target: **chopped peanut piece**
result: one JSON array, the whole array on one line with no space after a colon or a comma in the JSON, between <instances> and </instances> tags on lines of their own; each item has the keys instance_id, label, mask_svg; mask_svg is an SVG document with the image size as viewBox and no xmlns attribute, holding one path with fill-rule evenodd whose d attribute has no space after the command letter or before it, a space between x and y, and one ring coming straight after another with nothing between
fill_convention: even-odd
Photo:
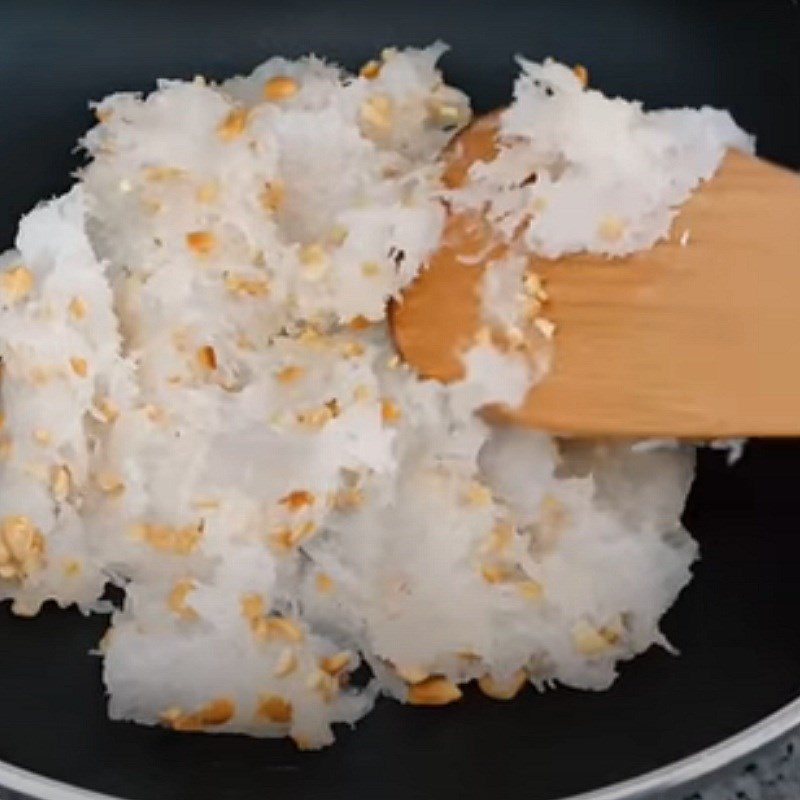
<instances>
[{"instance_id":1,"label":"chopped peanut piece","mask_svg":"<svg viewBox=\"0 0 800 800\"><path fill-rule=\"evenodd\" d=\"M101 397L95 401L94 406L103 417L108 424L114 423L119 418L119 410L115 403L108 397Z\"/></svg>"},{"instance_id":2,"label":"chopped peanut piece","mask_svg":"<svg viewBox=\"0 0 800 800\"><path fill-rule=\"evenodd\" d=\"M265 184L265 188L259 196L259 201L264 210L274 212L279 208L283 200L285 193L285 189L284 184L280 181L270 181Z\"/></svg>"},{"instance_id":3,"label":"chopped peanut piece","mask_svg":"<svg viewBox=\"0 0 800 800\"><path fill-rule=\"evenodd\" d=\"M257 297L267 295L270 289L269 281L265 278L246 278L238 276L230 275L225 278L225 287L232 293L241 296Z\"/></svg>"},{"instance_id":4,"label":"chopped peanut piece","mask_svg":"<svg viewBox=\"0 0 800 800\"><path fill-rule=\"evenodd\" d=\"M580 620L573 628L572 632L573 642L576 650L583 655L590 656L596 656L608 650L613 644L602 633L602 632L584 620Z\"/></svg>"},{"instance_id":5,"label":"chopped peanut piece","mask_svg":"<svg viewBox=\"0 0 800 800\"><path fill-rule=\"evenodd\" d=\"M557 326L551 320L541 317L534 319L534 325L544 338L549 340L553 338Z\"/></svg>"},{"instance_id":6,"label":"chopped peanut piece","mask_svg":"<svg viewBox=\"0 0 800 800\"><path fill-rule=\"evenodd\" d=\"M218 725L223 724L231 719L234 715L235 711L235 707L232 701L226 698L218 698L202 708L199 712L203 725Z\"/></svg>"},{"instance_id":7,"label":"chopped peanut piece","mask_svg":"<svg viewBox=\"0 0 800 800\"><path fill-rule=\"evenodd\" d=\"M307 506L313 505L315 501L314 495L306 490L294 490L279 500L280 504L284 505L291 511L297 511Z\"/></svg>"},{"instance_id":8,"label":"chopped peanut piece","mask_svg":"<svg viewBox=\"0 0 800 800\"><path fill-rule=\"evenodd\" d=\"M280 382L286 384L294 382L303 376L306 370L303 367L295 365L288 365L275 374L275 378Z\"/></svg>"},{"instance_id":9,"label":"chopped peanut piece","mask_svg":"<svg viewBox=\"0 0 800 800\"><path fill-rule=\"evenodd\" d=\"M350 653L346 651L342 651L333 655L322 658L320 662L320 668L329 675L334 676L343 670L350 663Z\"/></svg>"},{"instance_id":10,"label":"chopped peanut piece","mask_svg":"<svg viewBox=\"0 0 800 800\"><path fill-rule=\"evenodd\" d=\"M205 726L215 726L225 724L235 715L235 706L232 700L225 698L217 698L193 713L185 714L179 708L175 707L165 710L160 716L163 722L169 725L173 730L185 732L202 730Z\"/></svg>"},{"instance_id":11,"label":"chopped peanut piece","mask_svg":"<svg viewBox=\"0 0 800 800\"><path fill-rule=\"evenodd\" d=\"M399 421L402 415L400 407L392 400L384 397L381 401L381 414L383 421L391 424Z\"/></svg>"},{"instance_id":12,"label":"chopped peanut piece","mask_svg":"<svg viewBox=\"0 0 800 800\"><path fill-rule=\"evenodd\" d=\"M314 281L321 279L328 270L328 257L323 245L316 243L310 243L302 246L299 251L299 259L303 267L303 274L306 279Z\"/></svg>"},{"instance_id":13,"label":"chopped peanut piece","mask_svg":"<svg viewBox=\"0 0 800 800\"><path fill-rule=\"evenodd\" d=\"M515 529L513 525L507 522L499 522L492 527L486 549L490 552L498 553L510 545L514 537Z\"/></svg>"},{"instance_id":14,"label":"chopped peanut piece","mask_svg":"<svg viewBox=\"0 0 800 800\"><path fill-rule=\"evenodd\" d=\"M491 584L499 583L510 577L507 569L501 565L495 564L485 564L481 566L481 574L485 581Z\"/></svg>"},{"instance_id":15,"label":"chopped peanut piece","mask_svg":"<svg viewBox=\"0 0 800 800\"><path fill-rule=\"evenodd\" d=\"M180 618L186 620L194 620L198 618L196 610L186 604L186 599L191 592L196 588L193 580L189 578L177 580L168 596L167 601L168 608Z\"/></svg>"},{"instance_id":16,"label":"chopped peanut piece","mask_svg":"<svg viewBox=\"0 0 800 800\"><path fill-rule=\"evenodd\" d=\"M360 114L362 122L374 129L379 133L384 133L388 132L392 124L392 103L390 98L384 95L375 95L365 100L360 109Z\"/></svg>"},{"instance_id":17,"label":"chopped peanut piece","mask_svg":"<svg viewBox=\"0 0 800 800\"><path fill-rule=\"evenodd\" d=\"M253 631L257 638L264 640L275 639L283 639L295 643L302 641L304 637L302 629L293 621L285 617L274 616L259 618L253 625Z\"/></svg>"},{"instance_id":18,"label":"chopped peanut piece","mask_svg":"<svg viewBox=\"0 0 800 800\"><path fill-rule=\"evenodd\" d=\"M484 507L490 505L492 498L492 493L490 489L479 481L471 481L464 495L464 499L466 503L473 506Z\"/></svg>"},{"instance_id":19,"label":"chopped peanut piece","mask_svg":"<svg viewBox=\"0 0 800 800\"><path fill-rule=\"evenodd\" d=\"M355 341L347 341L340 346L339 350L342 355L347 358L359 357L365 353L365 348L362 343Z\"/></svg>"},{"instance_id":20,"label":"chopped peanut piece","mask_svg":"<svg viewBox=\"0 0 800 800\"><path fill-rule=\"evenodd\" d=\"M203 230L188 232L185 237L188 248L197 255L208 255L213 251L216 245L216 239L213 233Z\"/></svg>"},{"instance_id":21,"label":"chopped peanut piece","mask_svg":"<svg viewBox=\"0 0 800 800\"><path fill-rule=\"evenodd\" d=\"M43 446L49 445L52 441L52 437L50 433L47 429L38 428L33 431L33 438L36 443Z\"/></svg>"},{"instance_id":22,"label":"chopped peanut piece","mask_svg":"<svg viewBox=\"0 0 800 800\"><path fill-rule=\"evenodd\" d=\"M7 270L0 275L0 289L7 300L13 303L20 301L32 291L34 284L34 277L32 272L24 266L20 265Z\"/></svg>"},{"instance_id":23,"label":"chopped peanut piece","mask_svg":"<svg viewBox=\"0 0 800 800\"><path fill-rule=\"evenodd\" d=\"M285 647L281 652L274 668L273 673L275 677L284 677L292 673L297 668L297 658L294 650L290 647Z\"/></svg>"},{"instance_id":24,"label":"chopped peanut piece","mask_svg":"<svg viewBox=\"0 0 800 800\"><path fill-rule=\"evenodd\" d=\"M183 169L175 167L163 166L151 166L143 168L143 173L146 180L154 182L158 182L178 179L183 177L186 173Z\"/></svg>"},{"instance_id":25,"label":"chopped peanut piece","mask_svg":"<svg viewBox=\"0 0 800 800\"><path fill-rule=\"evenodd\" d=\"M303 411L297 412L296 417L298 423L303 426L309 428L320 428L326 424L337 416L337 406L332 406L330 402L319 407Z\"/></svg>"},{"instance_id":26,"label":"chopped peanut piece","mask_svg":"<svg viewBox=\"0 0 800 800\"><path fill-rule=\"evenodd\" d=\"M498 681L489 674L478 679L477 683L482 692L489 697L499 700L509 700L514 698L521 690L525 685L527 681L527 674L523 669L519 669L508 679L504 681Z\"/></svg>"},{"instance_id":27,"label":"chopped peanut piece","mask_svg":"<svg viewBox=\"0 0 800 800\"><path fill-rule=\"evenodd\" d=\"M308 677L306 684L308 688L321 694L323 699L327 703L332 699L337 690L338 685L334 677L321 670L314 670Z\"/></svg>"},{"instance_id":28,"label":"chopped peanut piece","mask_svg":"<svg viewBox=\"0 0 800 800\"><path fill-rule=\"evenodd\" d=\"M315 589L321 594L326 594L330 593L334 585L332 578L327 573L321 572L315 576Z\"/></svg>"},{"instance_id":29,"label":"chopped peanut piece","mask_svg":"<svg viewBox=\"0 0 800 800\"><path fill-rule=\"evenodd\" d=\"M360 489L353 487L338 490L330 495L329 500L330 507L339 511L348 511L360 507L364 501L364 497L363 493Z\"/></svg>"},{"instance_id":30,"label":"chopped peanut piece","mask_svg":"<svg viewBox=\"0 0 800 800\"><path fill-rule=\"evenodd\" d=\"M372 324L369 319L368 319L362 315L357 315L348 321L348 327L352 330L358 331L363 330L369 328Z\"/></svg>"},{"instance_id":31,"label":"chopped peanut piece","mask_svg":"<svg viewBox=\"0 0 800 800\"><path fill-rule=\"evenodd\" d=\"M260 718L268 720L272 722L284 724L291 722L293 715L292 703L279 696L270 694L262 694L259 698L256 714Z\"/></svg>"},{"instance_id":32,"label":"chopped peanut piece","mask_svg":"<svg viewBox=\"0 0 800 800\"><path fill-rule=\"evenodd\" d=\"M575 75L583 87L586 88L588 84L588 70L584 65L580 64L575 64L572 70Z\"/></svg>"},{"instance_id":33,"label":"chopped peanut piece","mask_svg":"<svg viewBox=\"0 0 800 800\"><path fill-rule=\"evenodd\" d=\"M261 594L253 592L245 594L241 597L240 604L242 616L253 625L256 621L264 616L266 611L266 603L265 598Z\"/></svg>"},{"instance_id":34,"label":"chopped peanut piece","mask_svg":"<svg viewBox=\"0 0 800 800\"><path fill-rule=\"evenodd\" d=\"M197 350L197 360L201 367L210 371L217 369L217 362L216 353L213 347L209 345L204 345Z\"/></svg>"},{"instance_id":35,"label":"chopped peanut piece","mask_svg":"<svg viewBox=\"0 0 800 800\"><path fill-rule=\"evenodd\" d=\"M361 270L362 274L366 277L374 277L380 274L381 270L381 266L378 262L372 261L368 261L361 264Z\"/></svg>"},{"instance_id":36,"label":"chopped peanut piece","mask_svg":"<svg viewBox=\"0 0 800 800\"><path fill-rule=\"evenodd\" d=\"M280 550L286 551L290 550L316 531L316 525L313 521L309 520L299 525L292 527L287 525L277 527L271 534L269 538L270 543L276 548Z\"/></svg>"},{"instance_id":37,"label":"chopped peanut piece","mask_svg":"<svg viewBox=\"0 0 800 800\"><path fill-rule=\"evenodd\" d=\"M319 745L313 745L310 739L304 736L297 734L290 734L290 737L294 743L298 750L305 751L311 750L319 748Z\"/></svg>"},{"instance_id":38,"label":"chopped peanut piece","mask_svg":"<svg viewBox=\"0 0 800 800\"><path fill-rule=\"evenodd\" d=\"M140 524L134 526L131 531L132 538L143 541L158 550L179 555L188 555L192 553L199 543L203 535L202 528L189 526L182 528L177 528L165 525L155 524Z\"/></svg>"},{"instance_id":39,"label":"chopped peanut piece","mask_svg":"<svg viewBox=\"0 0 800 800\"><path fill-rule=\"evenodd\" d=\"M409 687L408 700L411 705L438 706L449 704L462 698L462 693L458 686L449 679L442 676L434 676Z\"/></svg>"},{"instance_id":40,"label":"chopped peanut piece","mask_svg":"<svg viewBox=\"0 0 800 800\"><path fill-rule=\"evenodd\" d=\"M213 181L202 184L197 190L195 196L197 201L201 203L209 203L216 199L219 191L219 188L217 183Z\"/></svg>"},{"instance_id":41,"label":"chopped peanut piece","mask_svg":"<svg viewBox=\"0 0 800 800\"><path fill-rule=\"evenodd\" d=\"M68 467L64 465L51 467L50 482L50 488L53 498L62 503L68 497L72 484L71 473Z\"/></svg>"},{"instance_id":42,"label":"chopped peanut piece","mask_svg":"<svg viewBox=\"0 0 800 800\"><path fill-rule=\"evenodd\" d=\"M605 241L610 242L615 242L622 238L625 232L625 223L618 217L611 215L602 218L598 226L598 236Z\"/></svg>"},{"instance_id":43,"label":"chopped peanut piece","mask_svg":"<svg viewBox=\"0 0 800 800\"><path fill-rule=\"evenodd\" d=\"M71 357L69 361L71 368L76 375L80 377L85 377L88 373L88 364L85 358L79 357Z\"/></svg>"},{"instance_id":44,"label":"chopped peanut piece","mask_svg":"<svg viewBox=\"0 0 800 800\"><path fill-rule=\"evenodd\" d=\"M287 99L295 95L300 88L296 80L287 76L276 76L265 81L262 91L264 99L272 101L279 101Z\"/></svg>"},{"instance_id":45,"label":"chopped peanut piece","mask_svg":"<svg viewBox=\"0 0 800 800\"><path fill-rule=\"evenodd\" d=\"M5 516L0 522L0 578L22 580L43 566L45 546L45 539L39 530L28 517L19 515Z\"/></svg>"},{"instance_id":46,"label":"chopped peanut piece","mask_svg":"<svg viewBox=\"0 0 800 800\"><path fill-rule=\"evenodd\" d=\"M68 310L71 317L76 321L84 319L87 313L88 309L86 302L79 296L73 297L68 305Z\"/></svg>"},{"instance_id":47,"label":"chopped peanut piece","mask_svg":"<svg viewBox=\"0 0 800 800\"><path fill-rule=\"evenodd\" d=\"M516 583L516 589L521 596L530 600L539 600L543 595L543 589L541 585L538 581L531 579L523 580Z\"/></svg>"},{"instance_id":48,"label":"chopped peanut piece","mask_svg":"<svg viewBox=\"0 0 800 800\"><path fill-rule=\"evenodd\" d=\"M62 569L65 576L70 577L75 577L80 574L82 568L81 566L81 562L73 558L65 558L62 563Z\"/></svg>"},{"instance_id":49,"label":"chopped peanut piece","mask_svg":"<svg viewBox=\"0 0 800 800\"><path fill-rule=\"evenodd\" d=\"M348 233L348 229L344 226L340 224L335 224L328 233L327 239L332 245L339 246L346 240Z\"/></svg>"},{"instance_id":50,"label":"chopped peanut piece","mask_svg":"<svg viewBox=\"0 0 800 800\"><path fill-rule=\"evenodd\" d=\"M433 100L428 103L428 116L431 123L440 127L449 128L464 124L469 121L470 113L468 109L451 103L442 102L439 100Z\"/></svg>"},{"instance_id":51,"label":"chopped peanut piece","mask_svg":"<svg viewBox=\"0 0 800 800\"><path fill-rule=\"evenodd\" d=\"M114 473L105 471L99 473L95 476L95 480L99 488L105 493L113 496L117 496L123 493L125 488L124 483L120 477Z\"/></svg>"},{"instance_id":52,"label":"chopped peanut piece","mask_svg":"<svg viewBox=\"0 0 800 800\"><path fill-rule=\"evenodd\" d=\"M239 137L244 131L247 123L248 113L246 109L242 108L233 108L220 123L217 128L217 134L220 139L225 142L229 142Z\"/></svg>"},{"instance_id":53,"label":"chopped peanut piece","mask_svg":"<svg viewBox=\"0 0 800 800\"><path fill-rule=\"evenodd\" d=\"M359 76L370 80L375 79L379 74L382 66L382 62L375 60L371 60L364 63L359 70Z\"/></svg>"}]
</instances>

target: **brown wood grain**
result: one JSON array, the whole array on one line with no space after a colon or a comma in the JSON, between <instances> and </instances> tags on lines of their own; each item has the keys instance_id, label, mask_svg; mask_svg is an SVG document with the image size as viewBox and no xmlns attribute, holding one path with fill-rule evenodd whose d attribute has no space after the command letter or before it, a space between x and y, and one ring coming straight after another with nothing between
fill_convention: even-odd
<instances>
[{"instance_id":1,"label":"brown wood grain","mask_svg":"<svg viewBox=\"0 0 800 800\"><path fill-rule=\"evenodd\" d=\"M800 435L800 179L795 173L742 153L729 151L718 173L689 199L674 222L669 239L644 252L613 260L586 255L551 261L531 258L531 267L545 278L550 301L545 314L557 324L553 365L547 377L531 391L520 410L500 413L501 418L551 431L578 435L714 437L746 435ZM479 326L479 287L487 257L469 267L459 261L464 251L477 252L481 230L475 219L450 218L446 241L392 312L393 333L402 356L425 375L449 381L461 375L460 352L471 342ZM469 159L494 156L492 138L485 125L467 130L453 152L452 183L462 181ZM682 247L679 237L688 229L690 242ZM459 245L459 230L471 232Z\"/></svg>"}]
</instances>

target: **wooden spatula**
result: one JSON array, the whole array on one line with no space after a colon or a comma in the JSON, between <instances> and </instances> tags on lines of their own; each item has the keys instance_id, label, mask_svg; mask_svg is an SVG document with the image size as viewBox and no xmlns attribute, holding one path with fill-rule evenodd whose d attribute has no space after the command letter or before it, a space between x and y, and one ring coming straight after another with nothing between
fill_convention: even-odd
<instances>
[{"instance_id":1,"label":"wooden spatula","mask_svg":"<svg viewBox=\"0 0 800 800\"><path fill-rule=\"evenodd\" d=\"M544 380L530 391L521 409L495 411L501 418L557 433L596 436L710 437L800 435L800 178L793 172L739 152L729 151L717 174L688 199L674 222L670 238L647 251L614 260L584 255L550 261L531 257L531 268L544 277L549 300L545 315L556 324L552 367ZM452 215L443 245L390 313L395 339L401 355L424 375L449 382L463 374L459 353L472 341L481 324L479 291L484 267L493 254L474 263L481 244L463 217ZM446 180L452 186L461 185L473 160L491 160L495 153L493 118L484 118L463 132L450 152Z\"/></svg>"}]
</instances>

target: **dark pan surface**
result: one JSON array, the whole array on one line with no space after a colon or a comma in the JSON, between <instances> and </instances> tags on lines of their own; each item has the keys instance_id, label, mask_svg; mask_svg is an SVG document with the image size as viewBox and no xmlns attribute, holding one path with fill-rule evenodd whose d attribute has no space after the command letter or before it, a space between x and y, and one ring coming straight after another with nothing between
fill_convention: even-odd
<instances>
[{"instance_id":1,"label":"dark pan surface","mask_svg":"<svg viewBox=\"0 0 800 800\"><path fill-rule=\"evenodd\" d=\"M513 704L497 704L470 693L460 705L441 710L410 709L385 701L353 731L341 730L339 744L321 753L299 754L288 743L223 736L179 735L106 721L97 659L86 654L102 633L103 621L51 609L35 620L19 620L0 609L0 760L85 787L140 800L362 799L501 798L523 791L527 800L547 800L628 778L690 754L740 730L795 698L800 691L800 525L800 445L784 442L754 442L740 464L728 470L720 453L701 452L699 477L688 504L686 522L704 549L695 580L666 619L665 630L682 652L680 659L656 650L624 667L622 679L606 694L561 691L541 696L529 689ZM641 97L651 106L709 103L731 108L740 124L759 135L760 153L796 168L800 159L800 37L797 5L790 2L634 2L434 2L417 0L295 4L230 0L188 3L0 0L0 250L11 242L16 218L38 199L66 189L68 172L80 162L69 150L90 119L83 102L117 89L149 89L157 76L225 75L245 70L272 53L296 55L312 49L354 67L386 44L424 44L440 36L455 47L444 63L451 81L469 90L482 110L502 104L509 96L514 52L589 64L593 83L612 93Z\"/></svg>"}]
</instances>

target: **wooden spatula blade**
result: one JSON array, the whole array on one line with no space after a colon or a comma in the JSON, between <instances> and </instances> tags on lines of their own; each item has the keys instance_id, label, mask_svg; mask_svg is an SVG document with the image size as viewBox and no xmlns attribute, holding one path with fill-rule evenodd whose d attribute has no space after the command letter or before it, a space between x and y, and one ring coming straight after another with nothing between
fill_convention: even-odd
<instances>
[{"instance_id":1,"label":"wooden spatula blade","mask_svg":"<svg viewBox=\"0 0 800 800\"><path fill-rule=\"evenodd\" d=\"M668 241L624 259L610 260L588 255L549 261L531 258L531 267L545 278L550 301L545 313L556 325L553 366L546 378L531 390L520 410L493 412L496 417L554 432L595 436L703 437L800 435L800 180L796 174L740 152L728 152L718 173L689 199L676 218ZM449 381L461 375L460 355L480 326L480 286L486 259L476 264L461 263L457 233L464 220L451 218L445 243L391 314L396 342L403 357L426 375ZM481 140L470 141L469 154L477 158L491 140L482 129Z\"/></svg>"}]
</instances>

